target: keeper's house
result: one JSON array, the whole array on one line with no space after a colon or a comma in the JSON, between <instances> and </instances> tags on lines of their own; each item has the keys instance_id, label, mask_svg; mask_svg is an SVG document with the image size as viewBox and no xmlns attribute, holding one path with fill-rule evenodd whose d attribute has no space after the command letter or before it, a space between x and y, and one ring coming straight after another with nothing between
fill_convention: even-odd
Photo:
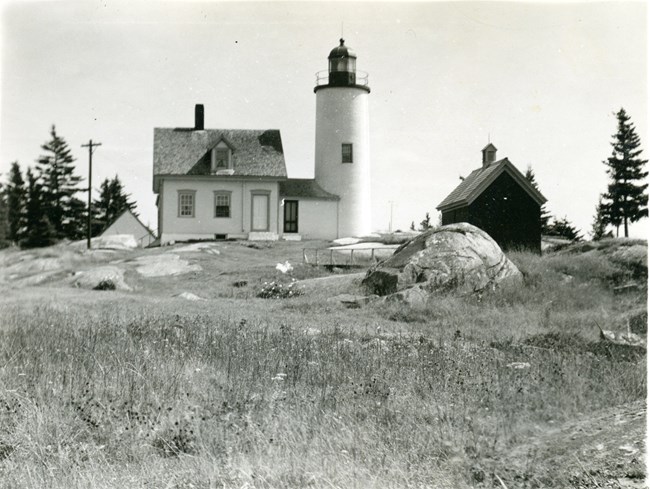
<instances>
[{"instance_id":1,"label":"keeper's house","mask_svg":"<svg viewBox=\"0 0 650 489\"><path fill-rule=\"evenodd\" d=\"M260 130L204 129L204 107L198 104L195 108L195 123L193 128L154 128L154 161L153 189L157 196L159 238L162 244L178 241L238 238L257 240L298 239L333 239L337 237L337 226L339 197L323 190L314 180L288 179L280 132L274 129Z\"/></svg>"},{"instance_id":2,"label":"keeper's house","mask_svg":"<svg viewBox=\"0 0 650 489\"><path fill-rule=\"evenodd\" d=\"M496 161L497 148L490 143L482 150L483 156L482 167L474 171L457 186L436 208L442 213L442 225L460 222L467 222L480 228L489 234L503 250L526 249L541 253L541 207L547 200L507 158Z\"/></svg>"}]
</instances>

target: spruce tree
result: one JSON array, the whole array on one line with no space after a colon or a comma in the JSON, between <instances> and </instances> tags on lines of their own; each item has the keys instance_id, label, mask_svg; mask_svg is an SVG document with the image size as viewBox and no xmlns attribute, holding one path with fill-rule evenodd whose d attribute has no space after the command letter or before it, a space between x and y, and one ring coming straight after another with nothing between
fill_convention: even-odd
<instances>
[{"instance_id":1,"label":"spruce tree","mask_svg":"<svg viewBox=\"0 0 650 489\"><path fill-rule=\"evenodd\" d=\"M38 167L40 183L42 187L42 198L44 211L55 230L57 238L79 239L84 236L85 204L81 200L75 197L76 193L86 189L77 188L82 179L74 173L75 168L73 164L75 160L65 140L56 134L55 126L53 125L51 131L51 140L41 146L45 154L38 159Z\"/></svg>"},{"instance_id":2,"label":"spruce tree","mask_svg":"<svg viewBox=\"0 0 650 489\"><path fill-rule=\"evenodd\" d=\"M596 207L596 211L592 225L592 240L597 241L603 238L612 237L611 232L607 233L607 224L605 216L606 212L606 208L603 199L602 193L599 198L599 201Z\"/></svg>"},{"instance_id":3,"label":"spruce tree","mask_svg":"<svg viewBox=\"0 0 650 489\"><path fill-rule=\"evenodd\" d=\"M18 243L22 238L25 231L25 217L26 195L25 183L19 166L17 162L13 162L10 169L6 191L7 203L7 207L8 231L7 236L9 240Z\"/></svg>"},{"instance_id":4,"label":"spruce tree","mask_svg":"<svg viewBox=\"0 0 650 489\"><path fill-rule=\"evenodd\" d=\"M543 204L540 209L540 216L541 232L543 235L549 233L550 227L551 216L546 208L546 204ZM531 166L529 165L524 176L528 181L536 190L540 190L536 181L534 173Z\"/></svg>"},{"instance_id":5,"label":"spruce tree","mask_svg":"<svg viewBox=\"0 0 650 489\"><path fill-rule=\"evenodd\" d=\"M0 181L0 248L4 248L10 245L10 241L8 238L9 227L8 222L7 199L6 188Z\"/></svg>"},{"instance_id":6,"label":"spruce tree","mask_svg":"<svg viewBox=\"0 0 650 489\"><path fill-rule=\"evenodd\" d=\"M99 197L93 203L93 235L99 234L125 211L128 209L133 211L135 207L135 203L130 200L130 195L125 192L123 185L117 175L112 179L106 178L100 185Z\"/></svg>"},{"instance_id":7,"label":"spruce tree","mask_svg":"<svg viewBox=\"0 0 650 489\"><path fill-rule=\"evenodd\" d=\"M555 218L550 226L549 225L548 235L560 237L568 239L575 241L582 241L582 236L579 230L572 225L565 216L564 218L560 219Z\"/></svg>"},{"instance_id":8,"label":"spruce tree","mask_svg":"<svg viewBox=\"0 0 650 489\"><path fill-rule=\"evenodd\" d=\"M625 238L629 235L628 225L648 215L648 196L646 192L648 184L642 182L648 175L644 168L647 161L641 158L640 140L635 127L625 110L621 108L616 115L618 123L617 133L613 135L612 154L604 163L607 167L607 173L611 179L607 191L604 196L605 200L603 208L606 223L615 226L618 234L618 227L623 224Z\"/></svg>"},{"instance_id":9,"label":"spruce tree","mask_svg":"<svg viewBox=\"0 0 650 489\"><path fill-rule=\"evenodd\" d=\"M28 248L47 246L56 243L56 230L45 213L44 211L42 187L34 174L30 168L27 169L27 193L25 217L26 230L20 243L21 247Z\"/></svg>"},{"instance_id":10,"label":"spruce tree","mask_svg":"<svg viewBox=\"0 0 650 489\"><path fill-rule=\"evenodd\" d=\"M430 214L427 212L424 219L420 222L420 226L419 231L425 231L432 228L433 227L431 224Z\"/></svg>"}]
</instances>

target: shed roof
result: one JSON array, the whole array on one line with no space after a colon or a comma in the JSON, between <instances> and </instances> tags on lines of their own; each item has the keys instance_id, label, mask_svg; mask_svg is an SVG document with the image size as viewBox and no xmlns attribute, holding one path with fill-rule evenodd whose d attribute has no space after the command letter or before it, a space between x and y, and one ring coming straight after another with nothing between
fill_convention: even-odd
<instances>
[{"instance_id":1,"label":"shed roof","mask_svg":"<svg viewBox=\"0 0 650 489\"><path fill-rule=\"evenodd\" d=\"M469 205L488 188L491 183L504 172L508 173L541 207L547 200L519 171L506 157L493 163L486 167L475 170L466 178L437 206L437 210L442 211L457 207Z\"/></svg>"},{"instance_id":2,"label":"shed roof","mask_svg":"<svg viewBox=\"0 0 650 489\"><path fill-rule=\"evenodd\" d=\"M154 183L157 176L178 175L210 175L210 150L221 141L225 141L232 150L233 175L249 177L274 177L280 179L286 178L287 174L280 132L276 129L258 130L218 129L197 130L186 128L154 128Z\"/></svg>"},{"instance_id":3,"label":"shed roof","mask_svg":"<svg viewBox=\"0 0 650 489\"><path fill-rule=\"evenodd\" d=\"M100 234L101 235L108 231L110 227L117 223L118 221L123 220L126 216L130 214L135 220L144 230L150 234L155 237L153 231L141 221L136 213L130 208L126 208L124 211L117 216L104 227Z\"/></svg>"},{"instance_id":4,"label":"shed roof","mask_svg":"<svg viewBox=\"0 0 650 489\"><path fill-rule=\"evenodd\" d=\"M324 200L340 200L340 197L326 191L313 179L289 179L280 182L280 196L285 197L308 198Z\"/></svg>"}]
</instances>

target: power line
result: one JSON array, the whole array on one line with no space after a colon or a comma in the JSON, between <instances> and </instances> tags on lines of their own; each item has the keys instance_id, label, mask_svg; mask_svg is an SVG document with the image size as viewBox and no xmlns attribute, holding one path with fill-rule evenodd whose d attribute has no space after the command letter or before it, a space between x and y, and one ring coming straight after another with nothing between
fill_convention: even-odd
<instances>
[{"instance_id":1,"label":"power line","mask_svg":"<svg viewBox=\"0 0 650 489\"><path fill-rule=\"evenodd\" d=\"M88 147L89 151L89 164L88 187L88 198L87 221L87 248L90 249L91 247L91 202L92 180L92 155L94 151L94 147L100 146L103 143L93 143L92 139L90 139L88 144L80 145L83 147Z\"/></svg>"}]
</instances>

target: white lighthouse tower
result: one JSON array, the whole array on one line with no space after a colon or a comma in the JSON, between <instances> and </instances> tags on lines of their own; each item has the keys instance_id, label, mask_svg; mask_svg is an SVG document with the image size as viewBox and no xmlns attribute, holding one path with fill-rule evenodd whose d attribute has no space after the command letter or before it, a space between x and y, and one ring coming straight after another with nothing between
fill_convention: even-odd
<instances>
[{"instance_id":1,"label":"white lighthouse tower","mask_svg":"<svg viewBox=\"0 0 650 489\"><path fill-rule=\"evenodd\" d=\"M356 71L356 53L344 44L344 39L340 39L340 44L329 53L329 68L326 76L317 75L316 96L315 173L316 182L324 189L340 197L338 213L338 237L367 235L371 230L370 169L368 96L370 91L366 73Z\"/></svg>"}]
</instances>

